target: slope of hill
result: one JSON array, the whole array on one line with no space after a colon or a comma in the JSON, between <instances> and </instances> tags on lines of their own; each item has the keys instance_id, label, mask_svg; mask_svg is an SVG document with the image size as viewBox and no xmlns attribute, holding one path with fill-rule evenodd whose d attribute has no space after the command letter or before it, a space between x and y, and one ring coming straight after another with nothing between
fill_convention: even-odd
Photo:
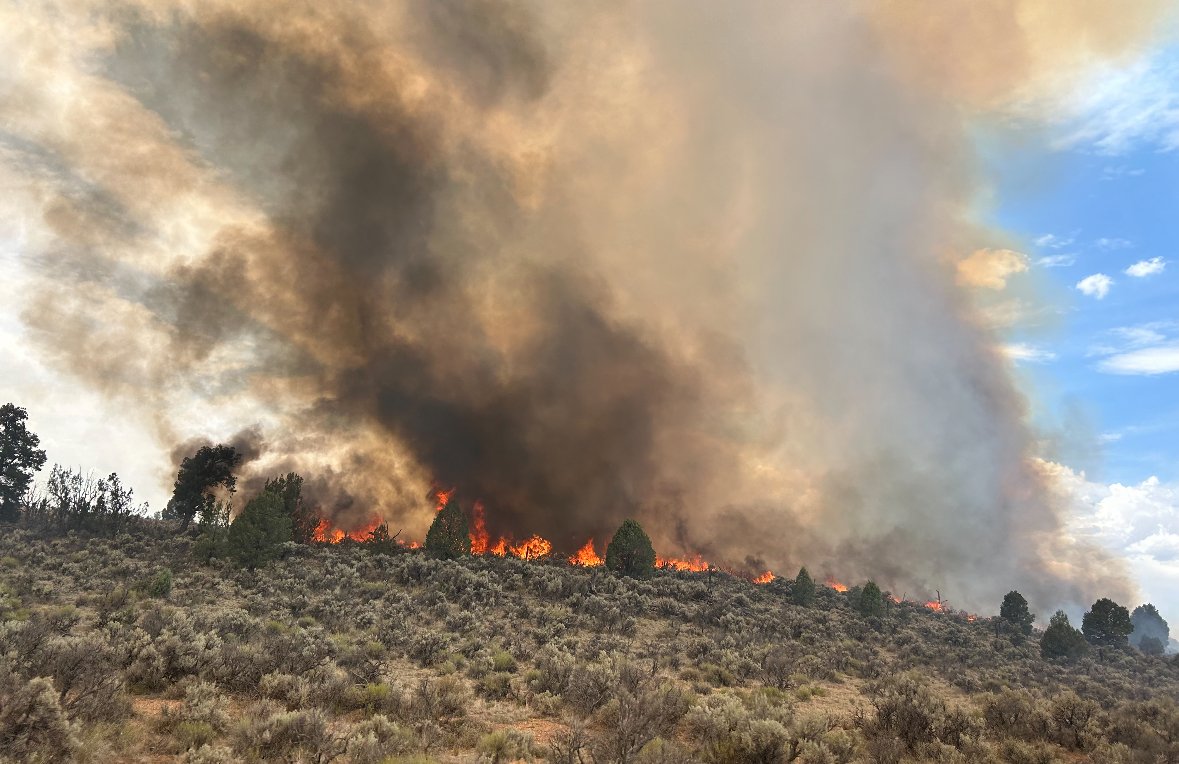
<instances>
[{"instance_id":1,"label":"slope of hill","mask_svg":"<svg viewBox=\"0 0 1179 764\"><path fill-rule=\"evenodd\" d=\"M1104 650L1067 664L1041 658L1037 636L1023 639L997 628L993 619L939 614L913 603L889 604L882 617L863 617L850 607L848 595L820 587L812 607L791 605L789 580L758 585L722 574L661 571L647 581L618 578L601 569L491 557L437 562L419 552L381 553L364 544L285 546L285 557L255 572L192 560L191 541L150 525L142 534L117 538L46 537L6 528L0 542L0 761L376 762L658 762L1053 761L1136 762L1179 761L1179 664L1128 650Z\"/></svg>"}]
</instances>

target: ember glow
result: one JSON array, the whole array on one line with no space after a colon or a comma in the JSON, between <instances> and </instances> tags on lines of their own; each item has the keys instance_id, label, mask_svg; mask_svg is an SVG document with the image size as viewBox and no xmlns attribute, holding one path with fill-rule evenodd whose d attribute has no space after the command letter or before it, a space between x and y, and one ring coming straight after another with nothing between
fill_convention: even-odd
<instances>
[{"instance_id":1,"label":"ember glow","mask_svg":"<svg viewBox=\"0 0 1179 764\"><path fill-rule=\"evenodd\" d=\"M588 567L595 567L604 565L604 560L597 553L594 546L594 540L591 538L576 552L568 558L570 563L577 566Z\"/></svg>"}]
</instances>

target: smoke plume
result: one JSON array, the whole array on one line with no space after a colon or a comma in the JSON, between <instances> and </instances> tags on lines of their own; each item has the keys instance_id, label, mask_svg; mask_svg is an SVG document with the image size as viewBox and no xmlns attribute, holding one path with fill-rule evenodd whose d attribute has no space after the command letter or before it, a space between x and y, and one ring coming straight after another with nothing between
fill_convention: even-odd
<instances>
[{"instance_id":1,"label":"smoke plume","mask_svg":"<svg viewBox=\"0 0 1179 764\"><path fill-rule=\"evenodd\" d=\"M152 419L162 449L246 431L261 453L246 467L255 479L294 468L306 476L315 500L345 528L378 513L419 538L431 518L430 486L455 487L466 501L482 500L492 533L542 534L570 552L591 536L603 544L622 518L638 517L664 554L700 553L719 562L866 577L911 594L939 589L958 605L985 608L1014 586L1045 607L1128 591L1118 568L1064 533L1059 498L1037 464L1024 404L957 264L980 250L1007 252L1008 243L970 216L978 188L967 124L1027 106L1089 59L1124 54L1149 31L1155 9L1074 3L1066 14L1053 2L730 5L707 3L374 2L79 0L0 9L0 35L9 54L0 83L0 179L11 192L4 217L21 221L22 266L32 274L22 307L26 331L55 365ZM993 276L972 275L996 290L1016 267Z\"/></svg>"}]
</instances>

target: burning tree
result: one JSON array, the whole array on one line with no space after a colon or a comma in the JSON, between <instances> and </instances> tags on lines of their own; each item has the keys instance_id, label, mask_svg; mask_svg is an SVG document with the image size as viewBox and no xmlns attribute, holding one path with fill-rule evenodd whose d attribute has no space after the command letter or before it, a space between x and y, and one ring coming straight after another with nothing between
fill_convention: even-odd
<instances>
[{"instance_id":1,"label":"burning tree","mask_svg":"<svg viewBox=\"0 0 1179 764\"><path fill-rule=\"evenodd\" d=\"M440 559L454 559L471 554L471 541L466 517L456 501L451 499L445 502L439 509L427 533L424 546L427 554Z\"/></svg>"},{"instance_id":2,"label":"burning tree","mask_svg":"<svg viewBox=\"0 0 1179 764\"><path fill-rule=\"evenodd\" d=\"M649 537L638 523L631 519L627 519L621 525L608 546L606 554L606 565L610 570L623 575L635 577L647 577L654 571L656 556Z\"/></svg>"}]
</instances>

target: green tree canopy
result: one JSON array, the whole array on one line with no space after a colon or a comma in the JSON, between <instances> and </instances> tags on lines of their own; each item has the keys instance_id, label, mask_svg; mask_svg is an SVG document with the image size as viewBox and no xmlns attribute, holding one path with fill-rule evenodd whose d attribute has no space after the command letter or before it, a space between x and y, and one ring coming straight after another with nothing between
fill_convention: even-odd
<instances>
[{"instance_id":1,"label":"green tree canopy","mask_svg":"<svg viewBox=\"0 0 1179 764\"><path fill-rule=\"evenodd\" d=\"M1102 647L1118 647L1126 645L1133 628L1129 613L1126 608L1107 598L1101 598L1095 602L1091 610L1084 615L1081 630L1084 636L1091 644Z\"/></svg>"},{"instance_id":2,"label":"green tree canopy","mask_svg":"<svg viewBox=\"0 0 1179 764\"><path fill-rule=\"evenodd\" d=\"M244 458L232 445L202 446L193 456L183 458L177 474L173 495L163 513L164 519L180 519L182 529L186 529L194 518L212 509L215 502L214 489L221 487L231 493L237 488L235 472Z\"/></svg>"},{"instance_id":3,"label":"green tree canopy","mask_svg":"<svg viewBox=\"0 0 1179 764\"><path fill-rule=\"evenodd\" d=\"M264 489L279 496L282 501L284 511L291 520L292 540L298 543L307 544L312 541L320 519L319 513L305 502L302 494L303 478L295 472L267 480Z\"/></svg>"},{"instance_id":4,"label":"green tree canopy","mask_svg":"<svg viewBox=\"0 0 1179 764\"><path fill-rule=\"evenodd\" d=\"M626 519L616 532L607 548L605 563L610 570L619 574L634 577L645 577L650 575L654 570L656 556L649 537L638 523L632 519Z\"/></svg>"},{"instance_id":5,"label":"green tree canopy","mask_svg":"<svg viewBox=\"0 0 1179 764\"><path fill-rule=\"evenodd\" d=\"M1045 630L1040 643L1042 657L1053 659L1075 660L1083 655L1087 651L1088 646L1082 634L1072 627L1067 615L1063 611L1059 610L1051 617L1049 625Z\"/></svg>"},{"instance_id":6,"label":"green tree canopy","mask_svg":"<svg viewBox=\"0 0 1179 764\"><path fill-rule=\"evenodd\" d=\"M1005 595L1000 610L1000 618L1012 625L1020 634L1030 635L1035 617L1030 611L1026 599L1017 591L1013 590Z\"/></svg>"},{"instance_id":7,"label":"green tree canopy","mask_svg":"<svg viewBox=\"0 0 1179 764\"><path fill-rule=\"evenodd\" d=\"M1131 616L1133 630L1130 636L1130 642L1144 652L1148 652L1144 645L1144 640L1153 639L1165 648L1169 641L1169 627L1167 623L1153 604L1147 603L1135 608ZM1151 643L1150 650L1154 649L1155 645Z\"/></svg>"},{"instance_id":8,"label":"green tree canopy","mask_svg":"<svg viewBox=\"0 0 1179 764\"><path fill-rule=\"evenodd\" d=\"M883 593L875 582L870 580L864 586L860 592L855 604L857 611L866 616L879 616L883 614L884 610L884 600Z\"/></svg>"},{"instance_id":9,"label":"green tree canopy","mask_svg":"<svg viewBox=\"0 0 1179 764\"><path fill-rule=\"evenodd\" d=\"M454 496L438 511L427 533L424 546L427 554L433 557L443 559L454 559L471 554L471 544L467 519Z\"/></svg>"},{"instance_id":10,"label":"green tree canopy","mask_svg":"<svg viewBox=\"0 0 1179 764\"><path fill-rule=\"evenodd\" d=\"M274 490L265 490L248 502L244 509L233 521L228 530L226 544L229 555L242 566L252 570L277 557L282 544L291 540L291 520L286 510L281 492Z\"/></svg>"},{"instance_id":11,"label":"green tree canopy","mask_svg":"<svg viewBox=\"0 0 1179 764\"><path fill-rule=\"evenodd\" d=\"M27 429L27 411L11 403L0 406L0 522L16 522L20 516L20 506L34 475L46 462L46 453L38 447L40 442L38 436Z\"/></svg>"},{"instance_id":12,"label":"green tree canopy","mask_svg":"<svg viewBox=\"0 0 1179 764\"><path fill-rule=\"evenodd\" d=\"M806 607L810 605L814 602L816 591L815 584L805 566L800 568L791 588L791 598L794 604Z\"/></svg>"}]
</instances>

